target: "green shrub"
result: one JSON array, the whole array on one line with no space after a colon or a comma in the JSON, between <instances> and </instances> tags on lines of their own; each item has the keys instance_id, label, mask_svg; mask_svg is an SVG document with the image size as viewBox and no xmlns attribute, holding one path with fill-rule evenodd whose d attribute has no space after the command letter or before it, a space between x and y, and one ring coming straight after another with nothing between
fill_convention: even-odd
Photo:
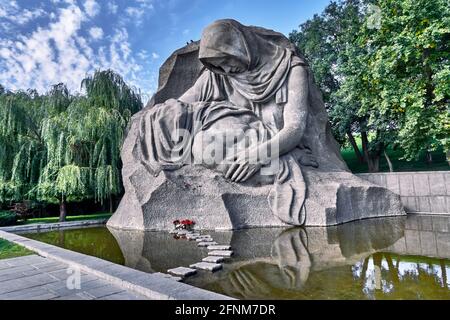
<instances>
[{"instance_id":1,"label":"green shrub","mask_svg":"<svg viewBox=\"0 0 450 320\"><path fill-rule=\"evenodd\" d=\"M6 226L10 226L16 224L18 218L16 214L12 212L7 211L4 211L0 212L0 227Z\"/></svg>"}]
</instances>

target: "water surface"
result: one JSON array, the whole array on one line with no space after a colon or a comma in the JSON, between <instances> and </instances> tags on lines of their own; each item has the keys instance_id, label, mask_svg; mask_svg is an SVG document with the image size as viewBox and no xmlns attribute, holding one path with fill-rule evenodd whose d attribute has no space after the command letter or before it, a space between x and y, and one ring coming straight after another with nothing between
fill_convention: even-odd
<instances>
[{"instance_id":1,"label":"water surface","mask_svg":"<svg viewBox=\"0 0 450 320\"><path fill-rule=\"evenodd\" d=\"M190 284L241 299L450 299L450 217L411 215L407 217L386 218L360 221L327 228L275 228L253 229L230 232L209 232L218 243L232 245L235 255L224 264L224 270L215 273L201 272L185 281ZM70 230L26 234L27 237L107 260L146 272L164 272L173 267L188 266L207 256L207 250L198 248L195 242L175 238L167 232L147 232L108 230L105 226Z\"/></svg>"}]
</instances>

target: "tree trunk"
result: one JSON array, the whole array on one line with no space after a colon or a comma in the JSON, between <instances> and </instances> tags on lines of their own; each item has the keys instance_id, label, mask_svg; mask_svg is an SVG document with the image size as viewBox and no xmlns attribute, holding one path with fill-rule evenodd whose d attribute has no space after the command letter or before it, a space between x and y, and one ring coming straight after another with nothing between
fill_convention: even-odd
<instances>
[{"instance_id":1,"label":"tree trunk","mask_svg":"<svg viewBox=\"0 0 450 320\"><path fill-rule=\"evenodd\" d=\"M369 159L368 143L367 132L363 131L361 131L361 136L362 146L364 159L367 163Z\"/></svg>"},{"instance_id":2,"label":"tree trunk","mask_svg":"<svg viewBox=\"0 0 450 320\"><path fill-rule=\"evenodd\" d=\"M114 212L114 202L113 195L110 195L109 198L109 212L112 213Z\"/></svg>"},{"instance_id":3,"label":"tree trunk","mask_svg":"<svg viewBox=\"0 0 450 320\"><path fill-rule=\"evenodd\" d=\"M64 222L66 219L67 211L66 206L66 202L64 198L64 196L63 195L60 201L60 213L59 222Z\"/></svg>"},{"instance_id":4,"label":"tree trunk","mask_svg":"<svg viewBox=\"0 0 450 320\"><path fill-rule=\"evenodd\" d=\"M359 149L359 148L354 138L352 133L349 130L347 133L347 136L351 145L354 150L356 156L360 164L364 163L364 157Z\"/></svg>"},{"instance_id":5,"label":"tree trunk","mask_svg":"<svg viewBox=\"0 0 450 320\"><path fill-rule=\"evenodd\" d=\"M363 131L361 133L361 137L363 150L364 158L368 165L368 169L369 173L374 173L379 172L379 165L381 153L384 148L381 143L377 146L377 150L373 153L369 153L369 143L367 135L367 132Z\"/></svg>"},{"instance_id":6,"label":"tree trunk","mask_svg":"<svg viewBox=\"0 0 450 320\"><path fill-rule=\"evenodd\" d=\"M391 172L395 172L394 171L393 165L386 151L386 148L384 151L384 155L388 164L389 168L390 173Z\"/></svg>"},{"instance_id":7,"label":"tree trunk","mask_svg":"<svg viewBox=\"0 0 450 320\"><path fill-rule=\"evenodd\" d=\"M398 274L398 270L395 267L393 263L392 256L389 254L385 254L384 256L387 262L388 266L389 272L394 283L394 284L398 285L400 283L400 279Z\"/></svg>"},{"instance_id":8,"label":"tree trunk","mask_svg":"<svg viewBox=\"0 0 450 320\"><path fill-rule=\"evenodd\" d=\"M368 162L367 160L369 174L370 173L375 173L379 172L379 168L380 156L377 152L377 154L371 155L369 155Z\"/></svg>"},{"instance_id":9,"label":"tree trunk","mask_svg":"<svg viewBox=\"0 0 450 320\"><path fill-rule=\"evenodd\" d=\"M431 165L433 162L432 154L431 152L427 150L426 153L426 163L427 165Z\"/></svg>"}]
</instances>

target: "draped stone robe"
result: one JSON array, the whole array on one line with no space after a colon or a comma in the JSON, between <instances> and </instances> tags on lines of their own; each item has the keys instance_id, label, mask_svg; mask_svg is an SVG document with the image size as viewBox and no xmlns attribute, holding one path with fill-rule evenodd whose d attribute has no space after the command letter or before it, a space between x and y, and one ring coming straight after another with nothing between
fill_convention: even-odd
<instances>
[{"instance_id":1,"label":"draped stone robe","mask_svg":"<svg viewBox=\"0 0 450 320\"><path fill-rule=\"evenodd\" d=\"M156 174L161 170L174 170L186 164L189 160L201 157L202 148L195 148L196 143L208 136L212 137L228 130L230 122L243 131L251 130L256 138L255 144L261 143L277 134L283 127L283 107L288 101L287 81L292 68L307 64L295 54L295 48L280 35L264 29L259 32L248 28L233 20L220 20L205 29L200 46L199 59L207 68L197 81L192 89L195 94L194 105L175 101L157 106L142 118L141 128L142 162ZM304 204L306 193L306 187L300 166L296 158L291 152L275 160L279 166L277 172L273 172L273 187L268 197L273 213L287 224L301 225L305 222ZM236 59L248 67L246 71L235 74L226 74L223 69L210 63L213 58ZM181 129L191 132L188 138L181 139L173 136ZM179 154L174 157L174 150Z\"/></svg>"}]
</instances>

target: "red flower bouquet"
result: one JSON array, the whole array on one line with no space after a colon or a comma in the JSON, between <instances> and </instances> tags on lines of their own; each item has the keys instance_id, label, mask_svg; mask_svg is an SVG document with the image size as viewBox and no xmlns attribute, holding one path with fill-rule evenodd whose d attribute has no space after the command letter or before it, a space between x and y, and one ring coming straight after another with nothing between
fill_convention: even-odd
<instances>
[{"instance_id":1,"label":"red flower bouquet","mask_svg":"<svg viewBox=\"0 0 450 320\"><path fill-rule=\"evenodd\" d=\"M180 220L176 219L178 220L173 221L174 226L176 230L184 229L187 230L191 230L195 223L194 221L188 219Z\"/></svg>"}]
</instances>

